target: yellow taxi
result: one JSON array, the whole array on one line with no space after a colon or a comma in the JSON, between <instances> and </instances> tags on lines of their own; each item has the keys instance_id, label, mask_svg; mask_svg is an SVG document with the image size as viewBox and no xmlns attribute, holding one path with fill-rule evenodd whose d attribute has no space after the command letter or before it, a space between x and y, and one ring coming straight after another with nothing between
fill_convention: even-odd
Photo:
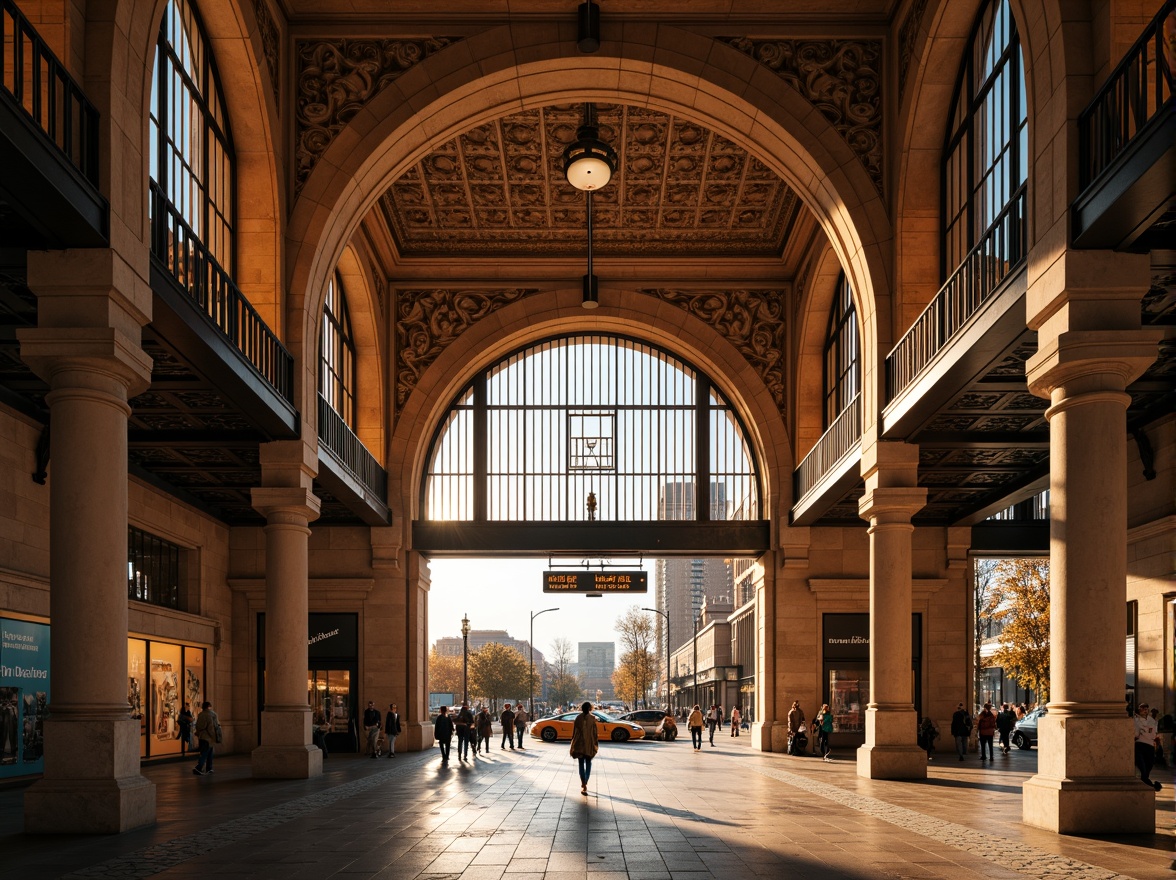
<instances>
[{"instance_id":1,"label":"yellow taxi","mask_svg":"<svg viewBox=\"0 0 1176 880\"><path fill-rule=\"evenodd\" d=\"M582 712L575 711L541 718L533 722L530 727L531 736L547 742L554 742L558 740L571 740L573 723ZM591 714L595 717L599 739L617 742L624 742L645 737L645 731L640 725L617 719L603 712L594 710Z\"/></svg>"}]
</instances>

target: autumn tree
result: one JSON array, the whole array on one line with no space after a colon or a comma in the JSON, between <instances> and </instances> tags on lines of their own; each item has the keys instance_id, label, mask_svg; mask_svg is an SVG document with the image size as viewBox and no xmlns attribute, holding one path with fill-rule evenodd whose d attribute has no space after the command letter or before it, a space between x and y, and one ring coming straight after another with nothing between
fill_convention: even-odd
<instances>
[{"instance_id":1,"label":"autumn tree","mask_svg":"<svg viewBox=\"0 0 1176 880\"><path fill-rule=\"evenodd\" d=\"M501 700L520 698L530 692L529 664L519 650L492 641L470 655L469 662L470 692L487 700L495 713Z\"/></svg>"},{"instance_id":2,"label":"autumn tree","mask_svg":"<svg viewBox=\"0 0 1176 880\"><path fill-rule=\"evenodd\" d=\"M1041 704L1048 702L1050 668L1049 627L1050 604L1049 589L1049 559L1014 559L1000 561L995 567L986 613L1001 627L1000 643L990 662L1004 668L1005 673L1025 687L1034 690Z\"/></svg>"},{"instance_id":3,"label":"autumn tree","mask_svg":"<svg viewBox=\"0 0 1176 880\"><path fill-rule=\"evenodd\" d=\"M459 656L439 654L435 646L430 649L428 664L428 693L448 693L461 695L463 691L463 658Z\"/></svg>"},{"instance_id":4,"label":"autumn tree","mask_svg":"<svg viewBox=\"0 0 1176 880\"><path fill-rule=\"evenodd\" d=\"M574 654L574 647L568 639L560 637L551 641L551 654L547 660L547 665L549 674L547 692L549 702L554 705L572 705L581 701L584 689L582 681L571 670Z\"/></svg>"},{"instance_id":5,"label":"autumn tree","mask_svg":"<svg viewBox=\"0 0 1176 880\"><path fill-rule=\"evenodd\" d=\"M616 630L621 649L621 655L616 669L632 679L625 690L617 689L617 693L634 694L633 705L644 699L656 677L658 669L657 648L657 629L649 615L636 606L632 606L616 621ZM614 688L616 683L614 674Z\"/></svg>"},{"instance_id":6,"label":"autumn tree","mask_svg":"<svg viewBox=\"0 0 1176 880\"><path fill-rule=\"evenodd\" d=\"M988 558L979 558L975 560L973 571L973 595L975 622L973 651L974 693L977 702L982 702L981 698L984 692L985 681L982 651L985 642L990 638L995 622L991 616L990 603L998 560Z\"/></svg>"},{"instance_id":7,"label":"autumn tree","mask_svg":"<svg viewBox=\"0 0 1176 880\"><path fill-rule=\"evenodd\" d=\"M640 695L640 691L634 666L626 662L627 656L623 654L611 677L615 694L622 699L631 699L631 705L636 706Z\"/></svg>"}]
</instances>

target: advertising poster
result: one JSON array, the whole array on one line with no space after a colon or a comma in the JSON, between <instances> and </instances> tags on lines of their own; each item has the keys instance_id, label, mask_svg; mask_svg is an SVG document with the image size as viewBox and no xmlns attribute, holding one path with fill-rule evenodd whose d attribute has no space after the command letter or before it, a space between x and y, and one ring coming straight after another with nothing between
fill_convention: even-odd
<instances>
[{"instance_id":1,"label":"advertising poster","mask_svg":"<svg viewBox=\"0 0 1176 880\"><path fill-rule=\"evenodd\" d=\"M49 626L41 624L0 618L0 778L43 772L43 736L50 691L49 662Z\"/></svg>"}]
</instances>

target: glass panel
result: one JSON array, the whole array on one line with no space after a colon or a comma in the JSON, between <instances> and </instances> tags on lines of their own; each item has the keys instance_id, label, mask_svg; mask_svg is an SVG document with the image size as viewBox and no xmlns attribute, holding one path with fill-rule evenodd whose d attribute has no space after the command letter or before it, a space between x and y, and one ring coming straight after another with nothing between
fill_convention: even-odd
<instances>
[{"instance_id":1,"label":"glass panel","mask_svg":"<svg viewBox=\"0 0 1176 880\"><path fill-rule=\"evenodd\" d=\"M205 699L205 676L204 672L205 658L205 649L185 647L184 654L183 702L187 704L195 716L200 713L202 703Z\"/></svg>"},{"instance_id":2,"label":"glass panel","mask_svg":"<svg viewBox=\"0 0 1176 880\"><path fill-rule=\"evenodd\" d=\"M180 750L178 719L181 702L180 674L182 667L180 646L152 641L150 656L150 716L148 722L148 751L150 756L178 754Z\"/></svg>"},{"instance_id":3,"label":"glass panel","mask_svg":"<svg viewBox=\"0 0 1176 880\"><path fill-rule=\"evenodd\" d=\"M869 673L865 668L856 669L833 669L829 671L829 703L834 716L833 732L864 732L865 711L869 700Z\"/></svg>"},{"instance_id":4,"label":"glass panel","mask_svg":"<svg viewBox=\"0 0 1176 880\"><path fill-rule=\"evenodd\" d=\"M351 717L350 670L308 670L308 701L317 725L325 721L329 724L331 733L348 734Z\"/></svg>"},{"instance_id":5,"label":"glass panel","mask_svg":"<svg viewBox=\"0 0 1176 880\"><path fill-rule=\"evenodd\" d=\"M145 697L147 673L147 644L145 640L130 638L128 642L128 700L131 718L140 720L141 750L141 757L146 757L147 729L145 707Z\"/></svg>"}]
</instances>

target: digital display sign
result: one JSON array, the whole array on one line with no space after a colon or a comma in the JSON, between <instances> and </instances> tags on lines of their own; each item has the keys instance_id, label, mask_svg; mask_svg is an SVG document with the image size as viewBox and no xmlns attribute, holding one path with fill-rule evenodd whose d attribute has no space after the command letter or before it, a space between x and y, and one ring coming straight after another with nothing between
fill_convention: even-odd
<instances>
[{"instance_id":1,"label":"digital display sign","mask_svg":"<svg viewBox=\"0 0 1176 880\"><path fill-rule=\"evenodd\" d=\"M646 571L544 571L543 593L648 593L648 576Z\"/></svg>"}]
</instances>

